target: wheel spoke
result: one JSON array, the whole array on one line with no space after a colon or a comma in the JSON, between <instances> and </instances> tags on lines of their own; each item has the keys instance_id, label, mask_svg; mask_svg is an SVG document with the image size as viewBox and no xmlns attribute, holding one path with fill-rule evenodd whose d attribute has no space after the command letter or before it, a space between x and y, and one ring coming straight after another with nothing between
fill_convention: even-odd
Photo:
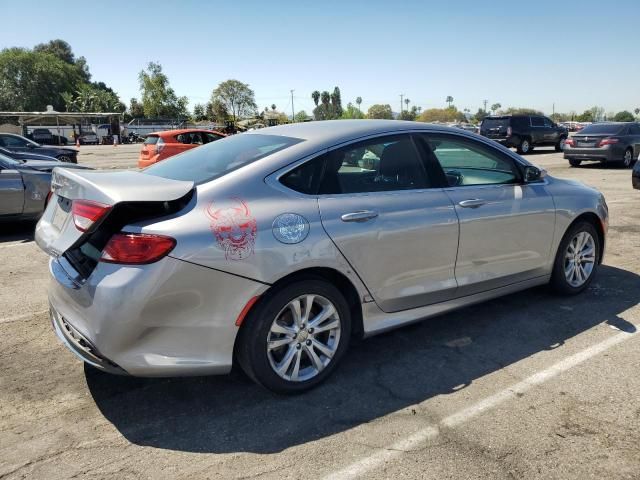
<instances>
[{"instance_id":1,"label":"wheel spoke","mask_svg":"<svg viewBox=\"0 0 640 480\"><path fill-rule=\"evenodd\" d=\"M332 358L334 354L334 350L315 339L313 340L312 341L312 348L314 347L316 348L323 354L330 359Z\"/></svg>"},{"instance_id":2,"label":"wheel spoke","mask_svg":"<svg viewBox=\"0 0 640 480\"><path fill-rule=\"evenodd\" d=\"M322 311L317 314L314 318L309 321L309 327L313 327L316 331L319 330L315 327L318 327L335 313L335 308L331 303L322 309Z\"/></svg>"},{"instance_id":3,"label":"wheel spoke","mask_svg":"<svg viewBox=\"0 0 640 480\"><path fill-rule=\"evenodd\" d=\"M282 360L277 366L277 373L284 377L297 351L294 347L290 347Z\"/></svg>"},{"instance_id":4,"label":"wheel spoke","mask_svg":"<svg viewBox=\"0 0 640 480\"><path fill-rule=\"evenodd\" d=\"M323 332L332 330L340 327L340 323L339 319L333 319L332 321L322 324L318 327L314 329L314 334L322 333Z\"/></svg>"},{"instance_id":5,"label":"wheel spoke","mask_svg":"<svg viewBox=\"0 0 640 480\"><path fill-rule=\"evenodd\" d=\"M308 323L309 318L313 304L315 299L315 295L306 295L304 299L304 306L301 321L302 319L302 324L304 324Z\"/></svg>"},{"instance_id":6,"label":"wheel spoke","mask_svg":"<svg viewBox=\"0 0 640 480\"><path fill-rule=\"evenodd\" d=\"M296 300L291 301L289 305L291 311L293 316L294 324L300 327L302 322L302 320L301 303L299 299L294 299Z\"/></svg>"},{"instance_id":7,"label":"wheel spoke","mask_svg":"<svg viewBox=\"0 0 640 480\"><path fill-rule=\"evenodd\" d=\"M307 354L308 355L317 371L318 372L322 371L324 369L324 365L320 358L317 354L313 348L313 346L309 347L305 345L304 347Z\"/></svg>"},{"instance_id":8,"label":"wheel spoke","mask_svg":"<svg viewBox=\"0 0 640 480\"><path fill-rule=\"evenodd\" d=\"M294 366L291 375L291 380L296 381L298 381L299 377L300 364L301 360L301 354L302 354L301 350L296 349L295 352L295 357Z\"/></svg>"},{"instance_id":9,"label":"wheel spoke","mask_svg":"<svg viewBox=\"0 0 640 480\"><path fill-rule=\"evenodd\" d=\"M281 347L285 345L289 344L293 341L293 337L284 337L286 338L275 339L277 340L272 340L268 342L268 348L269 350L273 350Z\"/></svg>"},{"instance_id":10,"label":"wheel spoke","mask_svg":"<svg viewBox=\"0 0 640 480\"><path fill-rule=\"evenodd\" d=\"M276 333L288 335L292 335L295 334L295 329L290 327L279 324L277 321L272 324L271 328L271 332Z\"/></svg>"}]
</instances>

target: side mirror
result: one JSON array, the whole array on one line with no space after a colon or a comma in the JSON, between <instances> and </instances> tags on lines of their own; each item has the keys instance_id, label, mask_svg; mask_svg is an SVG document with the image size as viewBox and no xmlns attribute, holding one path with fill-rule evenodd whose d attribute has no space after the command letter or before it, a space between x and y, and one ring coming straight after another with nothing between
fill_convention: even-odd
<instances>
[{"instance_id":1,"label":"side mirror","mask_svg":"<svg viewBox=\"0 0 640 480\"><path fill-rule=\"evenodd\" d=\"M533 183L543 179L546 174L546 171L534 166L526 166L525 168L524 177L525 183Z\"/></svg>"}]
</instances>

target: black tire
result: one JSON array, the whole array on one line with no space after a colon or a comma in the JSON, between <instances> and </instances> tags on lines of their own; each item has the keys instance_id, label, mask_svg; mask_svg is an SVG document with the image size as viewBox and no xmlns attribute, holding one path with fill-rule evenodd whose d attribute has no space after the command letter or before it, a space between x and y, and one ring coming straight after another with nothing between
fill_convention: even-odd
<instances>
[{"instance_id":1,"label":"black tire","mask_svg":"<svg viewBox=\"0 0 640 480\"><path fill-rule=\"evenodd\" d=\"M74 162L72 157L68 155L60 155L56 158L62 162L69 163L77 163L75 162Z\"/></svg>"},{"instance_id":2,"label":"black tire","mask_svg":"<svg viewBox=\"0 0 640 480\"><path fill-rule=\"evenodd\" d=\"M634 162L633 156L633 152L632 148L627 148L624 153L623 158L621 162L622 167L625 168L631 168Z\"/></svg>"},{"instance_id":3,"label":"black tire","mask_svg":"<svg viewBox=\"0 0 640 480\"><path fill-rule=\"evenodd\" d=\"M292 283L288 283L267 293L257 304L244 321L237 340L236 357L244 372L257 383L274 392L282 394L297 394L315 387L327 378L334 370L347 350L350 339L351 329L350 308L344 297L337 288L322 279L314 277L306 277ZM313 377L303 381L294 381L285 379L278 375L272 367L268 356L267 341L272 324L280 312L295 298L310 294L320 295L331 302L339 315L340 327L340 337L334 354L325 367Z\"/></svg>"},{"instance_id":4,"label":"black tire","mask_svg":"<svg viewBox=\"0 0 640 480\"><path fill-rule=\"evenodd\" d=\"M555 151L558 152L562 152L564 149L564 142L566 141L566 137L561 137L558 143L556 143L555 147Z\"/></svg>"},{"instance_id":5,"label":"black tire","mask_svg":"<svg viewBox=\"0 0 640 480\"><path fill-rule=\"evenodd\" d=\"M560 243L555 259L550 284L551 289L556 293L564 295L574 295L579 293L586 289L596 275L600 260L600 239L595 227L593 224L587 221L578 221L568 229ZM569 283L564 273L565 263L565 258L569 244L580 232L586 232L590 234L594 241L595 245L595 251L593 268L587 279L579 286L574 286Z\"/></svg>"},{"instance_id":6,"label":"black tire","mask_svg":"<svg viewBox=\"0 0 640 480\"><path fill-rule=\"evenodd\" d=\"M532 148L531 141L529 138L525 137L521 139L521 140L517 147L517 152L520 154L526 154L531 152Z\"/></svg>"},{"instance_id":7,"label":"black tire","mask_svg":"<svg viewBox=\"0 0 640 480\"><path fill-rule=\"evenodd\" d=\"M582 162L581 160L577 159L569 159L569 163L571 167L576 167L576 168L580 166Z\"/></svg>"}]
</instances>

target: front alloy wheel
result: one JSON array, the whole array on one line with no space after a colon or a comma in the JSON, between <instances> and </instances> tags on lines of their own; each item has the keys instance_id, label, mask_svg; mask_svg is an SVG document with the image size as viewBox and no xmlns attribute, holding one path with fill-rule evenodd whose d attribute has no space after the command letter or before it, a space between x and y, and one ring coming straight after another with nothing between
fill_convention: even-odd
<instances>
[{"instance_id":1,"label":"front alloy wheel","mask_svg":"<svg viewBox=\"0 0 640 480\"><path fill-rule=\"evenodd\" d=\"M527 138L523 138L518 148L519 153L524 154L525 154L529 153L531 149L531 145L529 140Z\"/></svg>"},{"instance_id":2,"label":"front alloy wheel","mask_svg":"<svg viewBox=\"0 0 640 480\"><path fill-rule=\"evenodd\" d=\"M625 168L629 168L632 165L633 161L633 153L631 149L627 149L624 154L622 163Z\"/></svg>"},{"instance_id":3,"label":"front alloy wheel","mask_svg":"<svg viewBox=\"0 0 640 480\"><path fill-rule=\"evenodd\" d=\"M597 231L593 224L587 221L579 221L566 232L561 242L556 255L550 285L557 293L572 295L580 292L587 288L595 275L599 264L600 252L600 241Z\"/></svg>"}]
</instances>

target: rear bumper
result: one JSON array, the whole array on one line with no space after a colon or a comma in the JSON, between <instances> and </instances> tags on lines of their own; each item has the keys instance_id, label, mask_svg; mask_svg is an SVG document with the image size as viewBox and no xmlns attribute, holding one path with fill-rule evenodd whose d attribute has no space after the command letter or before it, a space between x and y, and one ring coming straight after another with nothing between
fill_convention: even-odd
<instances>
[{"instance_id":1,"label":"rear bumper","mask_svg":"<svg viewBox=\"0 0 640 480\"><path fill-rule=\"evenodd\" d=\"M138 168L145 168L152 165L156 163L160 160L160 154L156 154L146 158L141 156L140 155L138 162Z\"/></svg>"},{"instance_id":2,"label":"rear bumper","mask_svg":"<svg viewBox=\"0 0 640 480\"><path fill-rule=\"evenodd\" d=\"M234 322L249 299L262 293L268 287L261 283L167 257L153 264L138 266L126 266L100 263L88 279L80 280L65 259L51 259L50 271L53 278L49 290L49 296L53 325L57 335L68 348L85 362L108 372L141 376L167 376L225 374L231 369L235 339L238 329Z\"/></svg>"},{"instance_id":3,"label":"rear bumper","mask_svg":"<svg viewBox=\"0 0 640 480\"><path fill-rule=\"evenodd\" d=\"M519 138L515 136L505 137L496 137L494 138L485 136L485 137L498 143L509 148L513 148L518 146L519 144Z\"/></svg>"},{"instance_id":4,"label":"rear bumper","mask_svg":"<svg viewBox=\"0 0 640 480\"><path fill-rule=\"evenodd\" d=\"M615 150L608 147L596 148L578 148L565 146L564 152L564 159L574 159L586 161L613 161L617 160ZM620 159L622 159L622 154L620 154Z\"/></svg>"}]
</instances>

